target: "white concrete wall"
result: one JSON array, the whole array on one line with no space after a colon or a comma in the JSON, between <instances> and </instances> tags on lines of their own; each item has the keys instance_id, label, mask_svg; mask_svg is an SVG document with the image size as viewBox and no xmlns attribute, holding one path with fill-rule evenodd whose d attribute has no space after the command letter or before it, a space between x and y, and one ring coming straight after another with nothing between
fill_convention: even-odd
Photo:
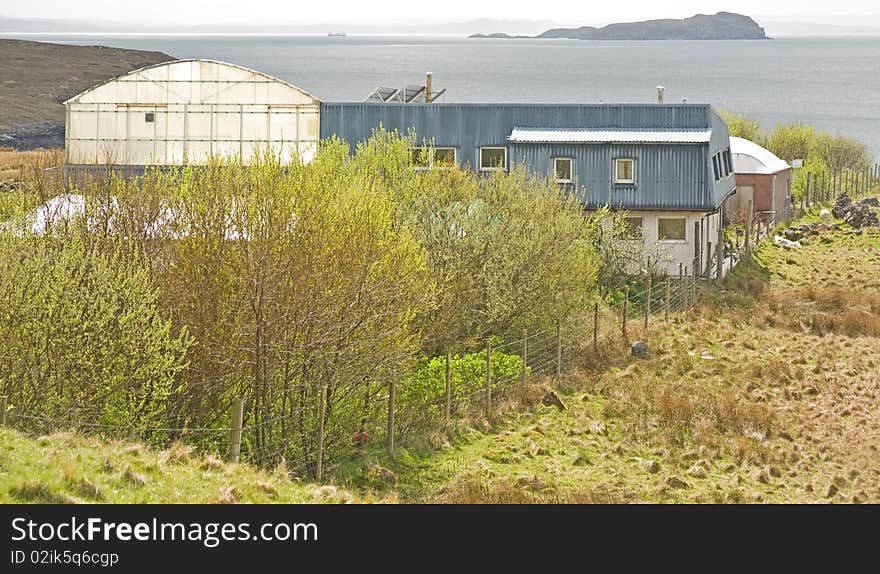
<instances>
[{"instance_id":1,"label":"white concrete wall","mask_svg":"<svg viewBox=\"0 0 880 574\"><path fill-rule=\"evenodd\" d=\"M140 165L204 164L211 155L240 157L247 164L257 153L270 151L289 161L297 156L307 162L316 154L319 137L320 102L305 92L282 81L252 70L224 63L198 60L172 62L135 71L84 92L67 102L66 142L67 163L75 165L107 164ZM147 114L152 114L153 122L147 121Z\"/></svg>"},{"instance_id":2,"label":"white concrete wall","mask_svg":"<svg viewBox=\"0 0 880 574\"><path fill-rule=\"evenodd\" d=\"M720 212L709 214L702 212L678 211L630 211L625 214L629 217L642 217L642 234L645 257L652 256L658 263L660 270L676 276L679 272L679 265L688 269L688 274L692 273L695 255L695 242L699 242L702 252L700 267L701 271L705 271L709 246L707 242L711 242L712 257L714 257L720 221ZM685 240L676 241L658 239L658 222L660 218L685 219ZM695 240L695 223L700 223L700 237Z\"/></svg>"}]
</instances>

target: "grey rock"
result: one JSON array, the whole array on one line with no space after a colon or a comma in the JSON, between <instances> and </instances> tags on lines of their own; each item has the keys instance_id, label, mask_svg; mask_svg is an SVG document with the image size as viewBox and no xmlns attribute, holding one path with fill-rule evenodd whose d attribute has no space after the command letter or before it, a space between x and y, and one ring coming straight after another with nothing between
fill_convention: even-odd
<instances>
[{"instance_id":1,"label":"grey rock","mask_svg":"<svg viewBox=\"0 0 880 574\"><path fill-rule=\"evenodd\" d=\"M648 358L650 354L648 346L646 342L642 341L637 341L632 344L631 349L631 353L633 357L640 358Z\"/></svg>"}]
</instances>

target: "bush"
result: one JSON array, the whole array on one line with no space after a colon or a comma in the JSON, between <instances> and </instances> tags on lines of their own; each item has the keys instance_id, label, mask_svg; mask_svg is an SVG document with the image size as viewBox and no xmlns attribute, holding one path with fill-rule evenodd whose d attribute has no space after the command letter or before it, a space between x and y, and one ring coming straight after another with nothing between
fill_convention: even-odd
<instances>
[{"instance_id":1,"label":"bush","mask_svg":"<svg viewBox=\"0 0 880 574\"><path fill-rule=\"evenodd\" d=\"M116 256L105 256L76 239L59 242L50 239L7 237L0 236L0 380L15 412L44 417L65 419L72 408L78 409L80 420L109 425L161 426L165 424L169 396L175 376L185 367L186 354L190 341L184 328L175 333L169 322L160 317L154 288L146 269ZM29 419L21 419L21 425L38 424Z\"/></svg>"},{"instance_id":2,"label":"bush","mask_svg":"<svg viewBox=\"0 0 880 574\"><path fill-rule=\"evenodd\" d=\"M400 420L400 428L404 431L418 425L436 424L441 420L444 412L446 399L446 356L441 356L423 360L414 371L401 383L397 400ZM485 389L486 371L486 353L453 354L450 359L450 370L451 390L453 410L460 412L467 408L471 403L481 401ZM494 350L491 354L493 389L500 389L515 382L520 377L523 363L520 355L508 354Z\"/></svg>"}]
</instances>

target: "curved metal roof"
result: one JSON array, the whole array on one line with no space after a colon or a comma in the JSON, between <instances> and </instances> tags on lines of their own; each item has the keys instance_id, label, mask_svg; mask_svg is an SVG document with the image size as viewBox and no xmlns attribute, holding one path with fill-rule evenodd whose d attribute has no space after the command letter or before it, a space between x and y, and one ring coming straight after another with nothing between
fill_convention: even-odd
<instances>
[{"instance_id":1,"label":"curved metal roof","mask_svg":"<svg viewBox=\"0 0 880 574\"><path fill-rule=\"evenodd\" d=\"M85 96L101 87L130 77L134 77L145 72L161 68L165 68L185 63L190 63L194 62L212 64L227 68L245 72L252 76L256 76L262 78L266 81L283 85L313 100L317 103L321 101L304 90L290 83L259 71L235 64L209 59L192 58L190 59L181 59L164 62L143 67L121 74L87 89L63 102L65 104L77 102ZM144 81L150 81L145 78Z\"/></svg>"},{"instance_id":2,"label":"curved metal roof","mask_svg":"<svg viewBox=\"0 0 880 574\"><path fill-rule=\"evenodd\" d=\"M734 173L765 174L774 174L792 168L789 164L765 148L747 139L731 136L730 141L731 152L733 156L734 168Z\"/></svg>"}]
</instances>

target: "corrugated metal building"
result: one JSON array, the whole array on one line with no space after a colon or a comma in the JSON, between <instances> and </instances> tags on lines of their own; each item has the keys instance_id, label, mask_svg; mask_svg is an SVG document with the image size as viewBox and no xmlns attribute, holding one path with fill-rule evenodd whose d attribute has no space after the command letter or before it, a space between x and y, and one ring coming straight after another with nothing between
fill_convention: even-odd
<instances>
[{"instance_id":1,"label":"corrugated metal building","mask_svg":"<svg viewBox=\"0 0 880 574\"><path fill-rule=\"evenodd\" d=\"M352 146L369 138L378 127L415 135L418 141L442 150L460 166L485 171L521 165L552 177L578 195L588 210L605 206L628 211L634 231L653 252L664 252L667 271L677 272L679 265L704 272L720 236L721 206L735 188L727 124L706 104L428 104L321 103L321 138L337 136Z\"/></svg>"},{"instance_id":2,"label":"corrugated metal building","mask_svg":"<svg viewBox=\"0 0 880 574\"><path fill-rule=\"evenodd\" d=\"M708 105L608 105L504 104L409 104L325 103L321 104L321 138L336 136L353 145L365 140L379 127L404 132L414 131L419 140L432 141L437 148L454 147L458 165L479 168L481 147L505 148L510 165L524 165L540 173L552 174L554 158L571 158L572 186L577 189L587 207L607 205L629 209L716 209L733 189L733 177L714 178L712 156L730 148L726 124ZM613 179L613 161L617 158L634 158L635 182L616 184ZM523 137L527 131L541 133L544 138Z\"/></svg>"}]
</instances>

